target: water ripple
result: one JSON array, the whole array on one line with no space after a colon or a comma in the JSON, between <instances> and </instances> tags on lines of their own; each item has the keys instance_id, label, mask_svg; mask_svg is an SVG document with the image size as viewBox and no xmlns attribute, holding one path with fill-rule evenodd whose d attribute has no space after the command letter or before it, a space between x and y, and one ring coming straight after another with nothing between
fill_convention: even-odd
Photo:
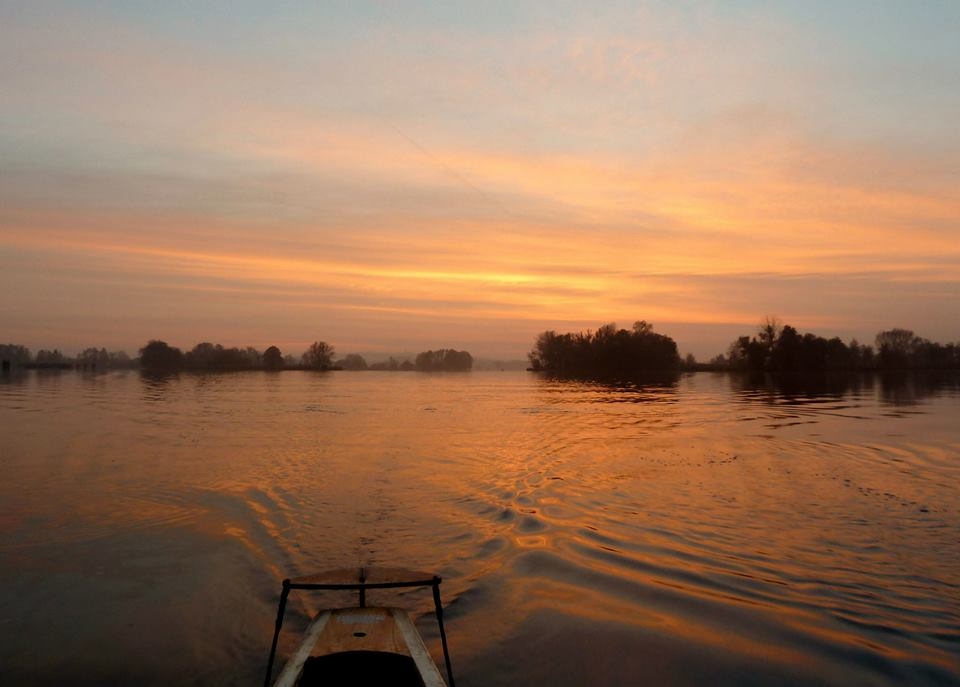
<instances>
[{"instance_id":1,"label":"water ripple","mask_svg":"<svg viewBox=\"0 0 960 687\"><path fill-rule=\"evenodd\" d=\"M246 682L270 633L279 579L317 569L379 563L437 570L443 574L451 642L463 685L582 684L626 684L649 672L669 684L958 684L960 632L960 440L955 423L958 395L949 389L922 399L866 383L833 394L751 387L724 375L691 374L668 386L609 386L517 375L411 375L371 373L319 375L293 373L171 377L34 375L0 386L0 420L6 429L3 459L8 479L0 484L0 583L15 591L0 617L0 662L27 674L28 646L17 638L50 632L71 662L86 656L101 668L78 679L127 675L112 646L176 683L176 675L200 676L213 685ZM162 642L177 670L164 672L124 623L148 615L159 618L154 640ZM431 598L406 593L393 599L413 610L432 648L439 642L430 624ZM85 642L43 608L74 612L97 642ZM291 606L291 623L306 622L313 600Z\"/></svg>"}]
</instances>

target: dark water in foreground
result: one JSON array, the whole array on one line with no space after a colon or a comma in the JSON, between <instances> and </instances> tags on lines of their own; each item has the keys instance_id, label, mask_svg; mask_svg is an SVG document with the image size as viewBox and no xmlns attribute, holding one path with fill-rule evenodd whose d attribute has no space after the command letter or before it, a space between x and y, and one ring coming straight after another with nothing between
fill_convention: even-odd
<instances>
[{"instance_id":1,"label":"dark water in foreground","mask_svg":"<svg viewBox=\"0 0 960 687\"><path fill-rule=\"evenodd\" d=\"M855 685L960 684L960 386L892 385L870 378L828 393L752 387L733 377L700 373L662 387L624 388L545 380L528 374L266 373L145 379L133 372L93 376L33 372L0 381L0 684L48 684L253 685L261 682L281 578L323 569L367 564L402 565L441 573L457 685L804 684ZM398 599L383 593L372 600L399 603L414 611L434 656L441 656L428 593L408 593ZM291 629L304 623L311 605L294 605L288 616ZM290 652L297 638L291 633L280 648Z\"/></svg>"}]
</instances>

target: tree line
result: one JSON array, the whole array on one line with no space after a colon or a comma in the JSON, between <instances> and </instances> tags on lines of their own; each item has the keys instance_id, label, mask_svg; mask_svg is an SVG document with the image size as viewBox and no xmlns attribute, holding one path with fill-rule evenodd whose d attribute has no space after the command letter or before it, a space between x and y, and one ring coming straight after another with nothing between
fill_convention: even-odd
<instances>
[{"instance_id":1,"label":"tree line","mask_svg":"<svg viewBox=\"0 0 960 687\"><path fill-rule=\"evenodd\" d=\"M325 341L317 341L311 344L298 359L290 355L284 356L278 347L272 346L262 353L251 347L245 349L225 348L218 344L202 343L185 353L163 341L152 340L140 350L140 367L149 370L174 370L181 369L207 371L258 369L276 370L283 369L340 370L403 370L436 371L470 370L474 361L469 352L450 349L430 350L418 354L414 363L407 360L400 362L391 357L387 362L368 365L363 356L353 353L339 360L334 360L335 348Z\"/></svg>"},{"instance_id":2,"label":"tree line","mask_svg":"<svg viewBox=\"0 0 960 687\"><path fill-rule=\"evenodd\" d=\"M472 369L473 359L469 352L450 349L440 349L436 351L430 350L417 354L415 361L415 369L422 371L466 371Z\"/></svg>"},{"instance_id":3,"label":"tree line","mask_svg":"<svg viewBox=\"0 0 960 687\"><path fill-rule=\"evenodd\" d=\"M875 338L873 346L861 344L855 339L845 344L838 336L828 339L808 332L802 334L791 325L783 325L775 318L767 318L754 336L741 336L730 345L727 355L720 355L712 361L712 365L734 369L786 373L851 370L904 370L913 369L940 370L960 368L960 343L939 344L918 336L911 330L896 328L879 332Z\"/></svg>"},{"instance_id":4,"label":"tree line","mask_svg":"<svg viewBox=\"0 0 960 687\"><path fill-rule=\"evenodd\" d=\"M1 344L0 349L0 356L4 369L13 367L68 368L77 367L89 369L129 369L137 366L137 361L123 351L108 351L104 348L89 347L73 357L67 355L58 349L40 349L34 355L27 347L17 344Z\"/></svg>"},{"instance_id":5,"label":"tree line","mask_svg":"<svg viewBox=\"0 0 960 687\"><path fill-rule=\"evenodd\" d=\"M473 357L469 352L450 349L427 350L418 354L412 362L408 357L401 360L391 356L385 361L368 364L363 357L358 354L350 354L334 363L335 369L384 371L421 371L425 372L448 371L470 371L473 366Z\"/></svg>"},{"instance_id":6,"label":"tree line","mask_svg":"<svg viewBox=\"0 0 960 687\"><path fill-rule=\"evenodd\" d=\"M827 338L811 333L802 333L790 325L784 325L775 317L769 317L754 335L741 336L731 343L726 354L717 355L708 365L698 365L691 354L681 363L673 338L653 332L653 326L642 320L635 323L631 330L620 329L614 324L607 324L594 331L559 334L551 330L540 334L528 356L531 370L567 375L613 378L629 378L651 373L675 371L679 369L722 369L795 373L849 370L937 370L960 369L960 343L941 344L924 338L907 329L895 328L878 332L873 345L861 344L855 338L845 344L839 337Z\"/></svg>"},{"instance_id":7,"label":"tree line","mask_svg":"<svg viewBox=\"0 0 960 687\"><path fill-rule=\"evenodd\" d=\"M16 367L104 369L139 368L149 371L219 371L309 369L317 370L460 371L473 369L473 358L469 352L450 349L429 350L418 354L414 360L390 358L386 361L369 364L360 354L352 353L335 360L335 347L324 341L315 341L299 356L283 354L277 346L271 346L262 352L254 347L238 348L203 342L184 352L162 340L154 339L139 349L139 358L132 358L122 351L109 352L105 349L89 348L72 358L57 350L40 350L35 355L25 346L14 344L0 345L0 360L5 371Z\"/></svg>"},{"instance_id":8,"label":"tree line","mask_svg":"<svg viewBox=\"0 0 960 687\"><path fill-rule=\"evenodd\" d=\"M561 333L551 330L540 334L528 356L531 370L560 374L626 378L653 372L671 372L680 369L726 369L790 373L841 370L933 370L960 369L960 343L941 344L927 340L907 329L895 328L878 332L872 345L803 333L773 317L767 319L754 335L739 336L726 351L702 366L690 354L682 364L673 338L653 331L653 326L642 319L627 331L610 322L593 331ZM203 341L185 353L161 340L152 340L139 350L139 358L132 358L124 352L91 347L71 358L57 349L42 349L33 354L25 345L0 344L0 360L5 370L17 367L112 369L141 367L146 370L195 370L199 371L307 369L455 371L472 369L473 359L469 352L450 349L428 350L418 354L414 360L393 358L370 364L356 352L336 360L334 347L323 341L315 341L299 356L285 354L275 345L262 352L253 347L231 348Z\"/></svg>"},{"instance_id":9,"label":"tree line","mask_svg":"<svg viewBox=\"0 0 960 687\"><path fill-rule=\"evenodd\" d=\"M559 334L552 330L544 332L537 337L534 347L528 355L531 370L548 372L563 375L630 378L651 373L675 372L679 368L680 362L676 342L668 336L653 332L653 325L641 320L635 323L631 330L620 329L613 323L603 325L595 331Z\"/></svg>"}]
</instances>

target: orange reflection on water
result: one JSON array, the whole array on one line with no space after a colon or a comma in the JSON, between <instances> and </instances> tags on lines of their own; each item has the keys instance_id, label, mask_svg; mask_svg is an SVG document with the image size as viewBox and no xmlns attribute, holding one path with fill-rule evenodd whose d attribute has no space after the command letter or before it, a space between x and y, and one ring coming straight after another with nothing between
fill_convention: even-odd
<instances>
[{"instance_id":1,"label":"orange reflection on water","mask_svg":"<svg viewBox=\"0 0 960 687\"><path fill-rule=\"evenodd\" d=\"M259 648L270 631L279 579L329 568L383 563L442 573L452 647L482 674L510 659L557 679L549 668L571 657L616 683L615 665L631 665L631 656L664 656L663 677L691 675L690 656L730 677L737 670L766 671L772 682L794 676L861 683L877 672L953 677L953 656L938 637L950 637L960 611L944 591L957 583L956 516L951 485L960 477L956 460L955 397L916 388L913 397L864 386L830 394L741 387L728 375L692 375L659 384L616 385L555 381L521 373L424 374L281 372L169 377L103 376L96 384L70 374L53 381L34 376L27 390L0 386L1 410L21 428L9 441L11 481L0 484L5 511L1 533L8 578L39 569L46 596L59 594L57 572L89 580L106 570L172 618L201 616L183 625L184 639L215 654L224 636ZM429 615L431 599L411 595L398 598L419 616ZM207 607L183 589L199 582L214 598ZM228 618L242 605L253 631ZM878 428L895 428L905 436L888 433L878 441ZM117 620L107 617L99 631L106 634ZM303 620L307 606L297 606L293 621Z\"/></svg>"}]
</instances>

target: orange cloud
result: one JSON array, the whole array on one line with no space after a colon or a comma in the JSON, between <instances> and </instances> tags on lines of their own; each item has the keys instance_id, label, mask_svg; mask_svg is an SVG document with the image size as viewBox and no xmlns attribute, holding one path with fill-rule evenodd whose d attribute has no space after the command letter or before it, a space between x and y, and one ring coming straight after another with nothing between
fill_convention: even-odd
<instances>
[{"instance_id":1,"label":"orange cloud","mask_svg":"<svg viewBox=\"0 0 960 687\"><path fill-rule=\"evenodd\" d=\"M371 27L360 42L273 53L222 54L102 15L57 16L30 26L4 27L16 40L0 42L0 78L8 86L9 148L0 182L0 265L8 292L29 284L25 301L57 318L51 284L69 282L77 301L92 295L121 304L135 291L163 312L171 295L197 294L191 306L209 319L218 307L239 318L245 305L262 318L279 305L294 323L300 311L331 313L350 331L364 330L364 319L409 317L418 323L456 320L464 332L478 319L530 332L548 323L593 323L642 317L656 321L752 324L765 311L838 328L859 312L870 322L878 295L910 315L904 294L916 289L914 304L935 298L941 321L955 308L960 245L955 241L960 202L955 192L955 143L944 140L936 151L911 139L849 131L849 123L816 109L825 92L824 74L795 67L788 80L756 55L782 57L771 45L791 38L793 27L766 23L767 14L715 21L691 33L677 30L685 15L630 12L614 25L578 21L505 37L410 28L405 41Z\"/></svg>"}]
</instances>

